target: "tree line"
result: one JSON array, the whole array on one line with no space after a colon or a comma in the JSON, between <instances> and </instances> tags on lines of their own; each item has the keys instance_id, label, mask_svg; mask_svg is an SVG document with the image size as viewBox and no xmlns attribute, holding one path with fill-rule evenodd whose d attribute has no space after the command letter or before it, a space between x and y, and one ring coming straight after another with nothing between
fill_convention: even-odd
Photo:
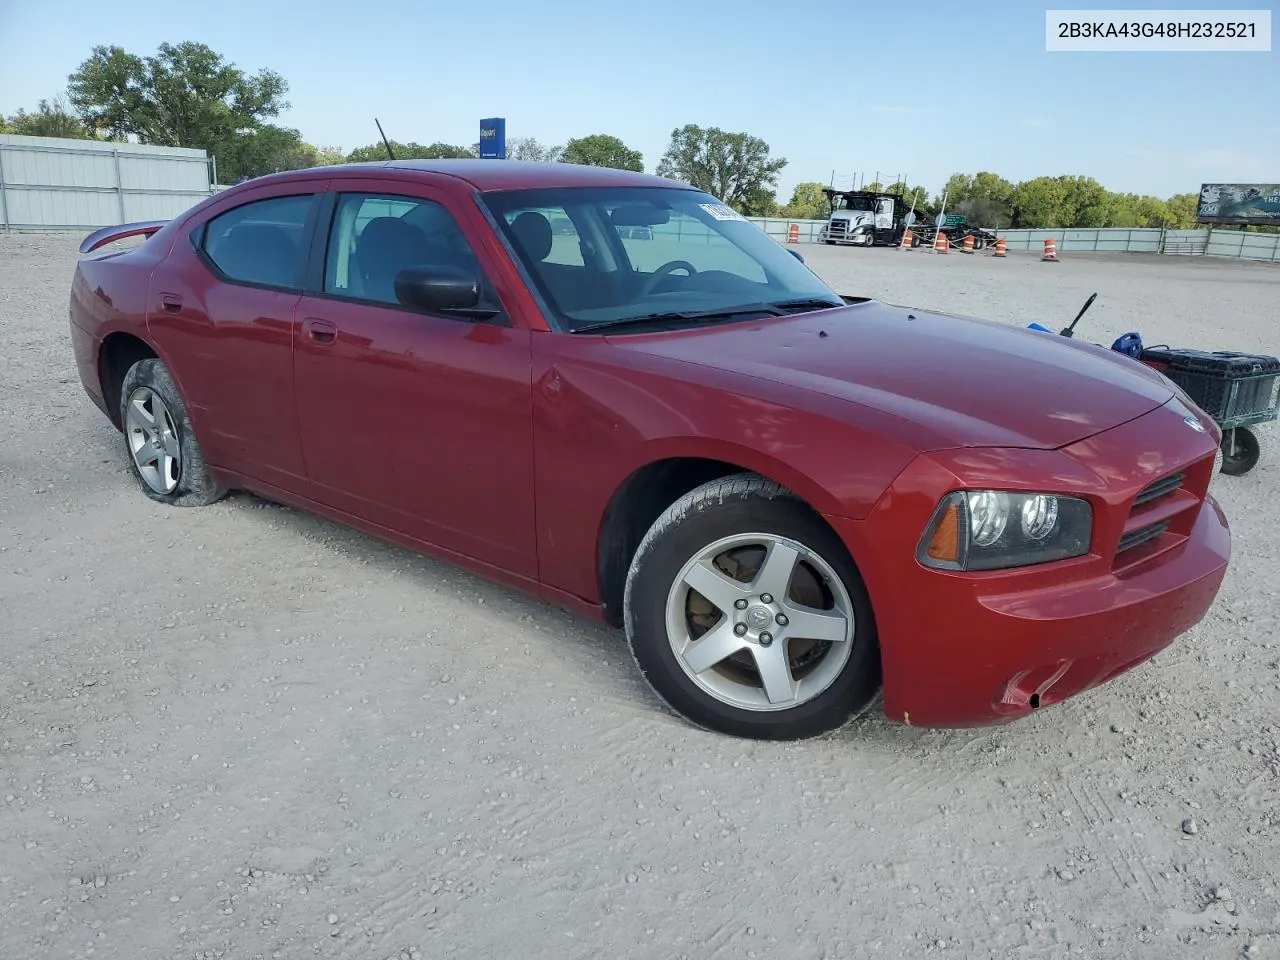
<instances>
[{"instance_id":1,"label":"tree line","mask_svg":"<svg viewBox=\"0 0 1280 960\"><path fill-rule=\"evenodd\" d=\"M0 132L202 148L215 157L220 183L230 184L277 171L338 163L386 159L386 146L379 141L349 151L307 143L298 130L271 122L290 106L287 80L269 68L250 75L201 42L162 43L155 54L143 57L116 46L97 46L69 77L66 94L40 101L35 111L0 117ZM1015 183L987 170L974 174L954 173L939 194L905 183L865 184L863 189L901 193L920 217L932 217L941 211L962 214L978 225L1000 228L1195 226L1196 192L1166 198L1109 191L1090 176L1042 176ZM654 173L686 182L713 195L745 215L825 220L831 210L820 183L808 180L797 185L789 202L781 205L776 197L777 178L789 161L773 155L767 142L750 134L688 124L674 130ZM531 137L511 138L506 145L508 159L574 163L644 171L643 155L612 134L596 133L548 146ZM398 160L478 157L479 144L389 142Z\"/></svg>"}]
</instances>

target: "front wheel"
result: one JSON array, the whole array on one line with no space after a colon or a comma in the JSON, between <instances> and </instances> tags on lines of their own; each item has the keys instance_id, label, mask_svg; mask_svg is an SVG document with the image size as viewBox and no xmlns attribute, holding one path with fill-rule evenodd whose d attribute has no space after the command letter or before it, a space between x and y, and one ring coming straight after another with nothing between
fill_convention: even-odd
<instances>
[{"instance_id":1,"label":"front wheel","mask_svg":"<svg viewBox=\"0 0 1280 960\"><path fill-rule=\"evenodd\" d=\"M818 735L839 727L869 706L880 686L880 664L876 627L865 585L843 543L813 510L780 486L755 475L744 474L710 482L684 496L658 518L640 544L628 575L624 600L627 640L640 670L657 695L678 714L701 727L734 736L786 740Z\"/></svg>"}]
</instances>

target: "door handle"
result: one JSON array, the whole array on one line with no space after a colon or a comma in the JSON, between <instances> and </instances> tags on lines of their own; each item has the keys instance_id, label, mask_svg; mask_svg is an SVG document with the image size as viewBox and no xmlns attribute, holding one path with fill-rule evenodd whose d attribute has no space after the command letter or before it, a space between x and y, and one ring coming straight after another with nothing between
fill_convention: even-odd
<instances>
[{"instance_id":1,"label":"door handle","mask_svg":"<svg viewBox=\"0 0 1280 960\"><path fill-rule=\"evenodd\" d=\"M183 302L182 298L175 294L166 293L161 295L161 305L163 310L170 313L178 313L182 310Z\"/></svg>"},{"instance_id":2,"label":"door handle","mask_svg":"<svg viewBox=\"0 0 1280 960\"><path fill-rule=\"evenodd\" d=\"M304 322L304 328L312 342L323 344L330 344L335 341L337 330L336 325L328 321L316 318L307 318Z\"/></svg>"}]
</instances>

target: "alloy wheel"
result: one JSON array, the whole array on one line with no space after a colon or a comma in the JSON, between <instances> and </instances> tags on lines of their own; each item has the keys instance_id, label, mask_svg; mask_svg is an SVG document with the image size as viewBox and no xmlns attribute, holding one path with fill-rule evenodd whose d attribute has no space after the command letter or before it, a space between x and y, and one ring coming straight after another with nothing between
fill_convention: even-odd
<instances>
[{"instance_id":1,"label":"alloy wheel","mask_svg":"<svg viewBox=\"0 0 1280 960\"><path fill-rule=\"evenodd\" d=\"M839 677L852 652L855 617L849 593L831 565L799 542L772 534L750 533L717 540L692 557L679 571L668 594L666 613L667 635L680 667L702 691L727 705L755 711L777 711L795 708L817 697Z\"/></svg>"},{"instance_id":2,"label":"alloy wheel","mask_svg":"<svg viewBox=\"0 0 1280 960\"><path fill-rule=\"evenodd\" d=\"M159 394L147 387L138 387L130 396L126 406L125 428L129 449L139 474L150 489L159 494L170 494L177 488L181 475L181 447L172 416Z\"/></svg>"}]
</instances>

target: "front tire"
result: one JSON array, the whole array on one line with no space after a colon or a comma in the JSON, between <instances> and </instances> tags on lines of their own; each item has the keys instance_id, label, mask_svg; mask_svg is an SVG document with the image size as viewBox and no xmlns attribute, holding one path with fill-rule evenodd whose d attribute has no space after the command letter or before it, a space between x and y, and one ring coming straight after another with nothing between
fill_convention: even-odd
<instances>
[{"instance_id":1,"label":"front tire","mask_svg":"<svg viewBox=\"0 0 1280 960\"><path fill-rule=\"evenodd\" d=\"M757 739L789 740L819 735L839 727L871 704L881 684L877 631L865 585L842 541L812 509L779 485L749 473L709 482L685 495L661 515L642 540L628 574L624 599L625 628L633 657L653 691L672 710L697 726L729 735Z\"/></svg>"},{"instance_id":2,"label":"front tire","mask_svg":"<svg viewBox=\"0 0 1280 960\"><path fill-rule=\"evenodd\" d=\"M126 452L133 476L145 494L157 502L179 506L205 506L221 499L229 492L207 469L201 447L192 428L185 404L169 370L159 359L150 358L137 361L125 375L120 395L120 415Z\"/></svg>"}]
</instances>

